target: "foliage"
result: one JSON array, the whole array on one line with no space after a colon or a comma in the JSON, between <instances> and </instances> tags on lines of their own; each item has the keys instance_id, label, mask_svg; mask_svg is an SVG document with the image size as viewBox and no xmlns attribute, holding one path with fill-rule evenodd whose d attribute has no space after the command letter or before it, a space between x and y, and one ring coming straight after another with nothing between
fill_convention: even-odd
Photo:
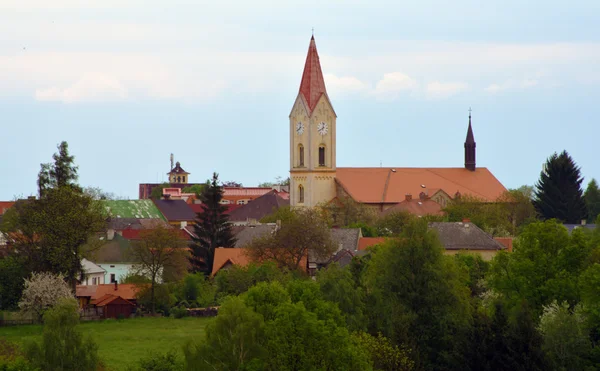
<instances>
[{"instance_id":1,"label":"foliage","mask_svg":"<svg viewBox=\"0 0 600 371\"><path fill-rule=\"evenodd\" d=\"M544 307L543 314L540 319L539 328L543 338L543 349L551 365L553 370L582 370L591 365L589 358L592 347L589 336L589 332L588 322L581 306L576 306L572 314L567 303L558 304L556 301Z\"/></svg>"},{"instance_id":2,"label":"foliage","mask_svg":"<svg viewBox=\"0 0 600 371\"><path fill-rule=\"evenodd\" d=\"M140 285L149 284L151 283L151 279L146 276L147 275L138 274L132 271L129 271L127 275L123 276L122 280L121 278L121 283L126 284L131 284Z\"/></svg>"},{"instance_id":3,"label":"foliage","mask_svg":"<svg viewBox=\"0 0 600 371\"><path fill-rule=\"evenodd\" d=\"M276 281L271 282L262 282L254 286L248 290L244 297L245 304L256 312L262 315L264 320L267 321L274 319L276 308L282 304L291 302L290 296L282 284Z\"/></svg>"},{"instance_id":4,"label":"foliage","mask_svg":"<svg viewBox=\"0 0 600 371\"><path fill-rule=\"evenodd\" d=\"M200 196L203 212L198 214L198 221L194 226L195 236L191 245L192 255L190 259L193 271L199 271L203 270L206 275L211 274L213 268L214 256L214 249L220 247L233 247L235 244L235 239L228 218L226 206L220 203L223 196L223 190L218 183L218 174L214 173L211 183L206 186Z\"/></svg>"},{"instance_id":5,"label":"foliage","mask_svg":"<svg viewBox=\"0 0 600 371\"><path fill-rule=\"evenodd\" d=\"M443 249L435 233L429 230L425 221L416 220L404 228L401 238L391 240L373 252L365 276L365 286L369 295L368 299L369 331L382 333L396 344L406 344L413 350L412 357L418 368L439 369L458 367L460 363L460 351L464 345L471 313L468 290L464 285L465 279L464 272L457 267L454 259L443 255Z\"/></svg>"},{"instance_id":6,"label":"foliage","mask_svg":"<svg viewBox=\"0 0 600 371\"><path fill-rule=\"evenodd\" d=\"M472 254L460 252L454 256L455 262L459 268L463 268L467 272L465 285L471 289L471 296L476 297L480 296L484 290L482 284L489 269L490 263L482 259L481 255L477 254Z\"/></svg>"},{"instance_id":7,"label":"foliage","mask_svg":"<svg viewBox=\"0 0 600 371\"><path fill-rule=\"evenodd\" d=\"M150 198L154 200L159 200L162 198L163 194L163 189L168 188L170 187L170 183L164 182L159 185L153 188L152 189L151 193Z\"/></svg>"},{"instance_id":8,"label":"foliage","mask_svg":"<svg viewBox=\"0 0 600 371\"><path fill-rule=\"evenodd\" d=\"M223 183L222 181L222 186L225 187L232 187L239 188L243 187L243 184L235 181L224 181Z\"/></svg>"},{"instance_id":9,"label":"foliage","mask_svg":"<svg viewBox=\"0 0 600 371\"><path fill-rule=\"evenodd\" d=\"M345 317L347 326L349 330L353 331L366 329L365 302L365 293L363 288L355 284L352 274L348 269L340 268L338 263L328 265L327 269L319 270L317 278L324 299L337 304Z\"/></svg>"},{"instance_id":10,"label":"foliage","mask_svg":"<svg viewBox=\"0 0 600 371\"><path fill-rule=\"evenodd\" d=\"M455 222L459 222L468 219L477 226L493 236L506 236L515 234L517 225L516 219L513 215L513 208L518 209L520 204L512 205L511 202L515 202L510 193L502 196L495 202L487 202L476 197L465 195L455 199L451 200L444 210L447 216L448 221ZM523 201L527 204L530 201Z\"/></svg>"},{"instance_id":11,"label":"foliage","mask_svg":"<svg viewBox=\"0 0 600 371\"><path fill-rule=\"evenodd\" d=\"M62 299L57 305L44 314L44 328L41 343L30 343L27 347L26 354L30 362L44 370L71 370L75 371L84 370L96 370L100 363L97 351L98 347L91 337L84 338L82 334L77 328L79 321L78 307L76 299Z\"/></svg>"},{"instance_id":12,"label":"foliage","mask_svg":"<svg viewBox=\"0 0 600 371\"><path fill-rule=\"evenodd\" d=\"M21 259L14 256L7 256L9 257L0 258L0 309L15 309L18 307L18 303L23 291L24 279L26 277L27 273Z\"/></svg>"},{"instance_id":13,"label":"foliage","mask_svg":"<svg viewBox=\"0 0 600 371\"><path fill-rule=\"evenodd\" d=\"M89 186L83 189L83 193L87 195L93 199L94 200L115 200L120 199L114 193L110 192L103 191L102 188Z\"/></svg>"},{"instance_id":14,"label":"foliage","mask_svg":"<svg viewBox=\"0 0 600 371\"><path fill-rule=\"evenodd\" d=\"M567 302L574 306L580 299L578 277L587 267L591 250L589 238L582 230L575 229L570 236L566 228L555 220L533 223L525 227L519 238L515 240L513 253L499 252L492 263L488 280L489 286L504 296L510 308L524 301L528 303L532 312L536 318L541 314L543 306L548 305L554 300Z\"/></svg>"},{"instance_id":15,"label":"foliage","mask_svg":"<svg viewBox=\"0 0 600 371\"><path fill-rule=\"evenodd\" d=\"M20 357L19 358L8 360L0 358L0 371L36 371L40 370L25 359Z\"/></svg>"},{"instance_id":16,"label":"foliage","mask_svg":"<svg viewBox=\"0 0 600 371\"><path fill-rule=\"evenodd\" d=\"M57 147L59 152L54 154L53 157L54 163L49 163L41 164L41 169L38 175L38 189L40 198L44 197L47 190L53 188L60 188L67 187L73 190L77 190L81 193L81 189L77 184L78 175L77 173L78 167L74 165L74 156L69 155L67 142L63 141Z\"/></svg>"},{"instance_id":17,"label":"foliage","mask_svg":"<svg viewBox=\"0 0 600 371\"><path fill-rule=\"evenodd\" d=\"M179 301L186 301L192 306L204 307L213 305L215 303L216 285L213 285L204 275L195 273L197 274L189 274L185 276L181 283L181 290L178 296Z\"/></svg>"},{"instance_id":18,"label":"foliage","mask_svg":"<svg viewBox=\"0 0 600 371\"><path fill-rule=\"evenodd\" d=\"M177 300L174 294L172 293L168 284L154 284L154 292L151 285L140 285L136 294L137 302L139 306L153 313L161 313L168 316L170 310L175 304Z\"/></svg>"},{"instance_id":19,"label":"foliage","mask_svg":"<svg viewBox=\"0 0 600 371\"><path fill-rule=\"evenodd\" d=\"M284 206L278 208L272 213L260 219L260 223L275 223L279 221L283 224L289 223L294 219L295 215L290 206Z\"/></svg>"},{"instance_id":20,"label":"foliage","mask_svg":"<svg viewBox=\"0 0 600 371\"><path fill-rule=\"evenodd\" d=\"M35 318L41 320L45 312L50 308L57 304L61 299L73 297L73 293L65 282L63 275L56 275L46 272L37 273L33 272L30 279L24 279L24 288L21 300L18 305L21 311L27 314L31 314Z\"/></svg>"},{"instance_id":21,"label":"foliage","mask_svg":"<svg viewBox=\"0 0 600 371\"><path fill-rule=\"evenodd\" d=\"M376 232L378 236L397 236L401 234L404 227L412 221L415 217L407 211L395 211L378 218L375 224Z\"/></svg>"},{"instance_id":22,"label":"foliage","mask_svg":"<svg viewBox=\"0 0 600 371\"><path fill-rule=\"evenodd\" d=\"M198 195L200 195L203 191L205 187L205 185L203 184L193 184L195 185L185 187L182 189L182 193L192 193Z\"/></svg>"},{"instance_id":23,"label":"foliage","mask_svg":"<svg viewBox=\"0 0 600 371\"><path fill-rule=\"evenodd\" d=\"M155 313L155 288L164 271L170 268L182 272L187 271L187 250L182 242L178 229L168 229L157 223L151 230L145 230L140 233L140 240L133 243L131 251L131 256L134 262L133 271L138 275L146 275L150 277L150 304L152 313Z\"/></svg>"},{"instance_id":24,"label":"foliage","mask_svg":"<svg viewBox=\"0 0 600 371\"><path fill-rule=\"evenodd\" d=\"M355 201L350 197L339 197L330 202L319 205L326 219L334 226L346 227L356 223L364 223L368 225L373 223L376 218L375 210L364 204Z\"/></svg>"},{"instance_id":25,"label":"foliage","mask_svg":"<svg viewBox=\"0 0 600 371\"><path fill-rule=\"evenodd\" d=\"M584 194L584 198L586 205L588 213L588 222L594 222L600 214L600 189L595 179L593 179L589 182Z\"/></svg>"},{"instance_id":26,"label":"foliage","mask_svg":"<svg viewBox=\"0 0 600 371\"><path fill-rule=\"evenodd\" d=\"M390 340L386 338L379 332L376 337L364 332L359 332L352 335L353 340L358 344L360 348L365 349L368 353L373 363L374 370L381 371L410 371L414 369L414 361L411 360L407 349L393 344Z\"/></svg>"},{"instance_id":27,"label":"foliage","mask_svg":"<svg viewBox=\"0 0 600 371\"><path fill-rule=\"evenodd\" d=\"M568 153L564 151L559 155L555 153L548 158L540 175L540 178L536 185L535 197L533 203L540 216L544 219L550 219L554 218L566 223L577 224L587 218L587 210L581 186L583 179L580 173L580 169Z\"/></svg>"},{"instance_id":28,"label":"foliage","mask_svg":"<svg viewBox=\"0 0 600 371\"><path fill-rule=\"evenodd\" d=\"M268 182L262 182L258 184L258 187L264 188L268 188L273 187L278 185L285 186L289 186L290 184L290 178L288 177L284 179L283 177L279 176L277 176L274 181Z\"/></svg>"},{"instance_id":29,"label":"foliage","mask_svg":"<svg viewBox=\"0 0 600 371\"><path fill-rule=\"evenodd\" d=\"M139 360L139 365L136 367L129 367L127 371L177 371L183 369L183 364L178 358L176 352L171 351L164 353L152 354Z\"/></svg>"},{"instance_id":30,"label":"foliage","mask_svg":"<svg viewBox=\"0 0 600 371\"><path fill-rule=\"evenodd\" d=\"M248 291L249 288L261 282L271 282L276 281L283 282L287 279L285 273L278 269L274 262L266 262L263 264L257 265L252 263L244 267L234 265L229 269L220 271L215 277L215 281L217 300L230 295L238 295Z\"/></svg>"},{"instance_id":31,"label":"foliage","mask_svg":"<svg viewBox=\"0 0 600 371\"><path fill-rule=\"evenodd\" d=\"M178 319L188 316L188 311L186 307L184 306L177 306L179 307L174 307L170 309L170 315L175 318Z\"/></svg>"},{"instance_id":32,"label":"foliage","mask_svg":"<svg viewBox=\"0 0 600 371\"><path fill-rule=\"evenodd\" d=\"M366 222L356 222L356 223L349 224L347 228L359 228L361 229L361 233L363 237L376 237L378 236L377 229L374 227L365 223Z\"/></svg>"},{"instance_id":33,"label":"foliage","mask_svg":"<svg viewBox=\"0 0 600 371\"><path fill-rule=\"evenodd\" d=\"M313 209L293 209L293 217L286 223L282 223L281 228L276 231L276 233L256 238L246 247L249 256L252 260L260 262L265 261L275 261L279 267L294 270L299 269L302 260L307 259L309 250L313 256L320 258L330 256L332 252L336 249L331 237L330 231L327 225L319 213Z\"/></svg>"},{"instance_id":34,"label":"foliage","mask_svg":"<svg viewBox=\"0 0 600 371\"><path fill-rule=\"evenodd\" d=\"M206 326L206 335L204 340L197 343L189 342L184 349L186 365L186 370L205 370L209 368L217 370L241 370L249 364L263 356L263 349L261 345L261 340L264 335L264 322L262 316L256 313L244 303L240 297L229 297L221 306L217 317Z\"/></svg>"}]
</instances>

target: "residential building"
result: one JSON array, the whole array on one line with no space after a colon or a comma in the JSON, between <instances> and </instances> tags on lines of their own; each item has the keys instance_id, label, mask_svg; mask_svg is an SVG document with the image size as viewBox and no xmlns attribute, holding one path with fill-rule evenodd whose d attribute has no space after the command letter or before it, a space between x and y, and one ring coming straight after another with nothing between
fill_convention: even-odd
<instances>
[{"instance_id":1,"label":"residential building","mask_svg":"<svg viewBox=\"0 0 600 371\"><path fill-rule=\"evenodd\" d=\"M319 204L328 202L335 198L349 197L356 201L370 206L379 211L383 211L406 200L407 195L419 195L423 192L426 198L439 203L442 207L450 200L461 195L470 195L486 201L495 201L507 190L487 168L476 166L475 143L470 115L464 147L465 162L463 167L447 168L408 168L404 167L346 168L337 167L336 154L337 116L327 92L314 37L311 37L310 43L298 94L289 116L290 146L290 198L292 207L313 207Z\"/></svg>"},{"instance_id":2,"label":"residential building","mask_svg":"<svg viewBox=\"0 0 600 371\"><path fill-rule=\"evenodd\" d=\"M159 200L154 200L155 205L170 225L183 228L188 225L192 225L196 223L196 214L190 206L184 200L178 199L173 200L169 199L163 199Z\"/></svg>"},{"instance_id":3,"label":"residential building","mask_svg":"<svg viewBox=\"0 0 600 371\"><path fill-rule=\"evenodd\" d=\"M83 272L83 278L79 284L86 285L95 285L106 284L105 280L106 270L92 262L84 258L81 261Z\"/></svg>"},{"instance_id":4,"label":"residential building","mask_svg":"<svg viewBox=\"0 0 600 371\"><path fill-rule=\"evenodd\" d=\"M256 222L278 210L280 207L289 207L290 203L288 198L281 197L279 192L272 190L267 193L246 204L243 205L229 212L229 221L235 225L246 225L250 223Z\"/></svg>"},{"instance_id":5,"label":"residential building","mask_svg":"<svg viewBox=\"0 0 600 371\"><path fill-rule=\"evenodd\" d=\"M117 219L119 218L138 219L159 219L166 220L154 203L148 199L141 199L139 200L103 200L102 203L109 217Z\"/></svg>"},{"instance_id":6,"label":"residential building","mask_svg":"<svg viewBox=\"0 0 600 371\"><path fill-rule=\"evenodd\" d=\"M491 260L499 251L507 249L504 245L472 223L467 221L465 222L439 222L429 223L429 228L436 231L447 255L453 255L459 252L478 253L484 260Z\"/></svg>"}]
</instances>

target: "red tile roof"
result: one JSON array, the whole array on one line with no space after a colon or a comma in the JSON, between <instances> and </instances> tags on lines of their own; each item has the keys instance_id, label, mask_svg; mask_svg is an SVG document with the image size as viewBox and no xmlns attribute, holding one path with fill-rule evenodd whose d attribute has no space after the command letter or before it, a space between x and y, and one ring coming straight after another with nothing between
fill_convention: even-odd
<instances>
[{"instance_id":1,"label":"red tile roof","mask_svg":"<svg viewBox=\"0 0 600 371\"><path fill-rule=\"evenodd\" d=\"M495 240L502 244L506 248L508 252L512 252L513 248L513 237L494 237Z\"/></svg>"},{"instance_id":2,"label":"red tile roof","mask_svg":"<svg viewBox=\"0 0 600 371\"><path fill-rule=\"evenodd\" d=\"M225 198L235 196L253 196L258 197L263 195L271 191L273 189L270 187L224 187L223 190L224 191L223 196Z\"/></svg>"},{"instance_id":3,"label":"red tile roof","mask_svg":"<svg viewBox=\"0 0 600 371\"><path fill-rule=\"evenodd\" d=\"M405 198L406 194L411 194L416 198L423 189L422 184L426 190L435 189L441 189L452 196L458 191L462 195L469 195L480 198L486 201L495 201L507 190L487 168L477 168L474 172L463 168L337 168L336 181L356 201L366 203L401 203Z\"/></svg>"},{"instance_id":4,"label":"red tile roof","mask_svg":"<svg viewBox=\"0 0 600 371\"><path fill-rule=\"evenodd\" d=\"M244 266L248 265L251 261L247 254L247 249L241 248L219 248L215 249L213 266L212 275L214 275L229 262L234 265Z\"/></svg>"},{"instance_id":5,"label":"red tile roof","mask_svg":"<svg viewBox=\"0 0 600 371\"><path fill-rule=\"evenodd\" d=\"M2 215L16 203L12 201L0 201L0 215Z\"/></svg>"},{"instance_id":6,"label":"red tile roof","mask_svg":"<svg viewBox=\"0 0 600 371\"><path fill-rule=\"evenodd\" d=\"M108 294L119 296L127 300L132 300L136 299L136 294L139 288L132 284L117 284L115 289L115 284L103 284L99 285L78 285L76 288L76 297L88 297L92 300L98 299Z\"/></svg>"},{"instance_id":7,"label":"red tile roof","mask_svg":"<svg viewBox=\"0 0 600 371\"><path fill-rule=\"evenodd\" d=\"M114 302L117 301L116 305L117 304L126 304L134 306L136 305L127 300L119 296L110 294L107 294L96 300L93 304L98 307L100 307L105 306Z\"/></svg>"},{"instance_id":8,"label":"red tile roof","mask_svg":"<svg viewBox=\"0 0 600 371\"><path fill-rule=\"evenodd\" d=\"M326 89L315 41L313 36L310 41L309 47L306 60L303 74L299 91L305 99L309 109L309 114L313 111L316 105L323 94L326 94Z\"/></svg>"},{"instance_id":9,"label":"red tile roof","mask_svg":"<svg viewBox=\"0 0 600 371\"><path fill-rule=\"evenodd\" d=\"M405 200L397 204L386 210L381 214L386 215L400 211L405 211L411 214L419 216L430 215L444 215L444 212L442 210L442 206L436 202L430 199L420 199L416 198L418 199Z\"/></svg>"},{"instance_id":10,"label":"red tile roof","mask_svg":"<svg viewBox=\"0 0 600 371\"><path fill-rule=\"evenodd\" d=\"M189 204L189 205L196 214L200 213L204 213L203 212L202 204ZM227 209L226 213L228 213L228 214L234 210L244 205L230 204L226 204Z\"/></svg>"},{"instance_id":11,"label":"red tile roof","mask_svg":"<svg viewBox=\"0 0 600 371\"><path fill-rule=\"evenodd\" d=\"M359 239L358 250L360 251L365 250L370 247L376 245L382 244L382 243L386 242L387 238L383 237L363 237Z\"/></svg>"}]
</instances>

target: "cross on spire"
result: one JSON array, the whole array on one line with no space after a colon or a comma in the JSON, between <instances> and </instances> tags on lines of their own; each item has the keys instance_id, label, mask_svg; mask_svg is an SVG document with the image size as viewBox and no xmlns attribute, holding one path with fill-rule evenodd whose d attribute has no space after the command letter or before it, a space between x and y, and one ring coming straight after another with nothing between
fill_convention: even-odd
<instances>
[{"instance_id":1,"label":"cross on spire","mask_svg":"<svg viewBox=\"0 0 600 371\"><path fill-rule=\"evenodd\" d=\"M469 111L469 117L471 117L471 114L472 110L470 106Z\"/></svg>"}]
</instances>

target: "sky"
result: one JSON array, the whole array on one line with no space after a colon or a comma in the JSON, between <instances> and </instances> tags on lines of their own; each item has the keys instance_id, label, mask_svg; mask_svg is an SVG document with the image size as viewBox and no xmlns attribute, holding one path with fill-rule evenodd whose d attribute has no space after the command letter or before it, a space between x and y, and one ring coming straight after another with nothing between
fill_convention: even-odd
<instances>
[{"instance_id":1,"label":"sky","mask_svg":"<svg viewBox=\"0 0 600 371\"><path fill-rule=\"evenodd\" d=\"M378 1L332 0L277 1L35 0L0 0L0 201L34 195L40 163L50 162L58 144L66 140L78 166L80 185L98 187L119 197L137 199L139 183L164 182L172 153L194 182L203 182L216 171L222 181L237 181L249 186L289 175L289 113L296 98L313 27L328 93L337 114L337 165L341 167L462 167L464 162L464 146L470 106L477 149L477 165L489 168L508 189L537 182L544 161L553 153L567 150L581 168L585 181L600 177L600 163L595 152L600 134L600 26L600 2L596 0L495 1L465 0Z\"/></svg>"}]
</instances>

